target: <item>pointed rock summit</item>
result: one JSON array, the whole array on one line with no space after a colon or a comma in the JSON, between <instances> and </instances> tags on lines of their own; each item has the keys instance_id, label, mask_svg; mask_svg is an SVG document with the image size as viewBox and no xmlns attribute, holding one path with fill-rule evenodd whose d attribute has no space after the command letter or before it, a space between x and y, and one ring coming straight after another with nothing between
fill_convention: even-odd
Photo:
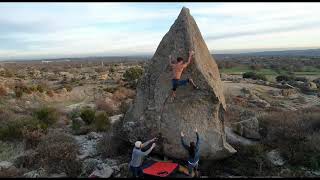
<instances>
[{"instance_id":1,"label":"pointed rock summit","mask_svg":"<svg viewBox=\"0 0 320 180\"><path fill-rule=\"evenodd\" d=\"M226 136L224 130L224 113L226 109L225 99L223 93L223 88L219 73L218 67L211 55L196 23L190 13L188 8L183 7L178 17L168 32L164 36L151 60L149 61L143 77L138 84L136 97L133 105L126 114L123 120L121 135L125 139L133 143L137 140L145 141L155 136L161 137L157 143L155 151L170 157L177 158L186 158L188 154L181 144L180 136L180 132L183 131L187 142L196 141L196 135L193 129L197 128L201 139L200 149L202 158L211 159L219 159L224 158L236 152L237 151L226 142ZM173 102L170 99L172 84L171 86L172 73L168 57L170 54L174 60L179 56L187 60L189 50L194 50L195 52L192 62L182 73L181 79L192 78L199 87L199 90L195 90L191 85L178 87L176 91L177 95Z\"/></svg>"}]
</instances>

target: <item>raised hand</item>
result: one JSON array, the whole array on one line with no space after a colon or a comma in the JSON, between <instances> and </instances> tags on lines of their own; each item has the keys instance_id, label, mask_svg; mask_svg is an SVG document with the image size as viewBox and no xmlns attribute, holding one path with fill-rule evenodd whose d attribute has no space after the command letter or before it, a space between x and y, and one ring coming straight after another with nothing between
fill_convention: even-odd
<instances>
[{"instance_id":1,"label":"raised hand","mask_svg":"<svg viewBox=\"0 0 320 180\"><path fill-rule=\"evenodd\" d=\"M189 50L189 56L193 56L195 53L195 52L191 50L190 52Z\"/></svg>"},{"instance_id":2,"label":"raised hand","mask_svg":"<svg viewBox=\"0 0 320 180\"><path fill-rule=\"evenodd\" d=\"M197 128L195 128L195 132L198 132Z\"/></svg>"},{"instance_id":3,"label":"raised hand","mask_svg":"<svg viewBox=\"0 0 320 180\"><path fill-rule=\"evenodd\" d=\"M156 145L154 142L152 145L152 147L153 149Z\"/></svg>"},{"instance_id":4,"label":"raised hand","mask_svg":"<svg viewBox=\"0 0 320 180\"><path fill-rule=\"evenodd\" d=\"M181 131L181 136L184 137L184 133L182 132Z\"/></svg>"}]
</instances>

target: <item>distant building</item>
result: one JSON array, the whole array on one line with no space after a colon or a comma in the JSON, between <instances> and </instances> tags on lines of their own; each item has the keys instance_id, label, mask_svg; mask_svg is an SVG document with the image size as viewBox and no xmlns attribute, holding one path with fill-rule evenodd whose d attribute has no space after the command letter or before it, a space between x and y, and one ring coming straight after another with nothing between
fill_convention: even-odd
<instances>
[{"instance_id":1,"label":"distant building","mask_svg":"<svg viewBox=\"0 0 320 180\"><path fill-rule=\"evenodd\" d=\"M44 63L48 64L49 63L53 61L48 61L42 60L42 65Z\"/></svg>"}]
</instances>

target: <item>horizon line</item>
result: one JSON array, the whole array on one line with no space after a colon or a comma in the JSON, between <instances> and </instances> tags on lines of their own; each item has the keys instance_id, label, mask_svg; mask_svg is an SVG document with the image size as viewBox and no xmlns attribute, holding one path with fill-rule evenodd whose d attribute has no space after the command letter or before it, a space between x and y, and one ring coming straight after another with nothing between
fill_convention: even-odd
<instances>
[{"instance_id":1,"label":"horizon line","mask_svg":"<svg viewBox=\"0 0 320 180\"><path fill-rule=\"evenodd\" d=\"M86 54L80 55L52 55L57 57L52 57L42 58L38 57L32 58L16 58L8 59L4 60L0 59L0 62L15 61L35 61L46 60L65 59L69 58L71 59L82 58L80 59L87 58L91 58L112 57L148 57L153 56L154 53L148 52L150 53L144 53L128 54L122 53L124 54L102 55L105 53L97 53L90 55L84 55ZM276 51L281 51L302 50L313 50L320 49L320 47L294 47L290 48L265 48L245 49L235 49L209 50L209 51L211 55L216 54L243 54L250 53Z\"/></svg>"}]
</instances>

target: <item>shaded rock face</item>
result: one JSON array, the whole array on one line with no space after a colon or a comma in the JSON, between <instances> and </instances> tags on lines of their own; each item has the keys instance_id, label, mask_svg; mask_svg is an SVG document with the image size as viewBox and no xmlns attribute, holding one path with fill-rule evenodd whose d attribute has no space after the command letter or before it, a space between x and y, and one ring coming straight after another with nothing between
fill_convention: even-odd
<instances>
[{"instance_id":1,"label":"shaded rock face","mask_svg":"<svg viewBox=\"0 0 320 180\"><path fill-rule=\"evenodd\" d=\"M170 157L181 158L187 158L187 153L183 148L180 141L180 132L183 131L187 141L195 140L194 128L198 129L202 143L200 145L202 157L208 159L218 159L226 157L236 152L226 141L224 129L223 115L226 109L222 83L220 77L218 67L211 55L203 39L195 21L187 8L183 8L178 17L170 29L163 38L158 47L153 57L148 63L144 75L137 85L137 93L134 103L125 115L123 122L123 126L121 136L132 143L138 140L147 140L155 136L160 137L155 150L160 153ZM192 63L183 71L181 79L192 78L200 88L199 90L194 90L191 85L186 86L182 86L177 89L177 95L174 101L170 101L172 72L168 60L168 56L172 54L172 58L183 57L187 62L189 49L195 51Z\"/></svg>"}]
</instances>

